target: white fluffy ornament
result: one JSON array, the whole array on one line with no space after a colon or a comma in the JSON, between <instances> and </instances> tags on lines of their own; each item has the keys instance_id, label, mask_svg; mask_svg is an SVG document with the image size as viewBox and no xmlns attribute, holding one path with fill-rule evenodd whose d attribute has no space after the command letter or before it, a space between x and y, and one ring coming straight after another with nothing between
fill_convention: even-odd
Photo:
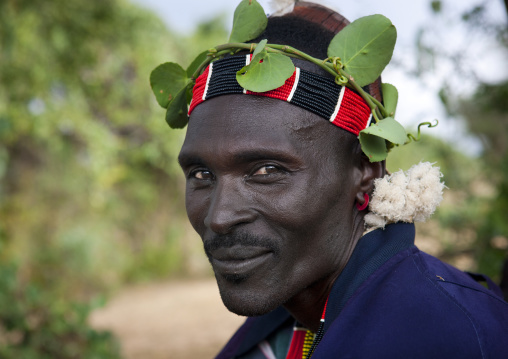
<instances>
[{"instance_id":1,"label":"white fluffy ornament","mask_svg":"<svg viewBox=\"0 0 508 359\"><path fill-rule=\"evenodd\" d=\"M367 232L377 228L384 228L385 224L400 222L423 222L431 216L439 205L443 198L443 190L445 186L441 180L442 174L438 167L433 167L431 163L425 162L412 166L406 173L401 170L374 181L375 189L369 204L369 208L370 212L364 218Z\"/></svg>"},{"instance_id":2,"label":"white fluffy ornament","mask_svg":"<svg viewBox=\"0 0 508 359\"><path fill-rule=\"evenodd\" d=\"M293 11L295 4L298 1L292 0L270 0L269 4L271 11L271 16L282 16Z\"/></svg>"}]
</instances>

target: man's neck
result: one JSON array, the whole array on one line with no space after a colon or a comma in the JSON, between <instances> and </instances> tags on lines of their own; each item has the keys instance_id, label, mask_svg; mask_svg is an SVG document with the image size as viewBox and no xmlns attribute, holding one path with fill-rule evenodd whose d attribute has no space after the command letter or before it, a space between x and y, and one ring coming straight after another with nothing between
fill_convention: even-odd
<instances>
[{"instance_id":1,"label":"man's neck","mask_svg":"<svg viewBox=\"0 0 508 359\"><path fill-rule=\"evenodd\" d=\"M308 329L316 333L318 330L325 305L331 290L335 282L347 264L355 248L363 233L364 224L362 214L355 219L355 224L352 234L349 249L343 253L343 257L340 261L336 270L303 290L284 304L284 307L294 318Z\"/></svg>"},{"instance_id":2,"label":"man's neck","mask_svg":"<svg viewBox=\"0 0 508 359\"><path fill-rule=\"evenodd\" d=\"M318 331L320 321L326 301L336 278L332 280L321 281L309 287L294 297L284 305L285 309L300 323L308 329L315 333Z\"/></svg>"}]
</instances>

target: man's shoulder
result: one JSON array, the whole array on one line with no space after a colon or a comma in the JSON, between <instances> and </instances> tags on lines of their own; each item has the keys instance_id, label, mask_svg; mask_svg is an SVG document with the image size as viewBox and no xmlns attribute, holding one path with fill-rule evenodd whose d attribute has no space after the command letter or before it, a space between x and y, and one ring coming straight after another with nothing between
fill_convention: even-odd
<instances>
[{"instance_id":1,"label":"man's shoulder","mask_svg":"<svg viewBox=\"0 0 508 359\"><path fill-rule=\"evenodd\" d=\"M368 278L350 299L339 316L334 321L324 338L320 349L316 354L322 350L333 351L333 347L357 353L359 347L363 353L376 352L381 349L384 354L377 357L401 357L400 353L421 353L422 357L453 358L463 355L467 357L491 357L491 353L508 353L508 344L506 340L508 333L508 304L499 296L475 281L471 276L413 247L397 254Z\"/></svg>"},{"instance_id":2,"label":"man's shoulder","mask_svg":"<svg viewBox=\"0 0 508 359\"><path fill-rule=\"evenodd\" d=\"M461 271L454 267L414 247L405 258L395 265L380 269L380 278L383 278L378 285L399 283L403 285L402 290L416 301L410 303L402 301L412 308L416 305L427 305L432 308L436 307L451 306L457 308L457 314L464 315L481 320L490 318L488 310L496 311L494 318L499 317L498 310L503 316L508 316L508 303L502 298L502 294L498 287L486 277L482 277L488 281L490 288L478 283L479 276ZM388 289L386 294L393 298L395 293ZM416 297L411 292L419 294ZM403 294L400 298L404 298Z\"/></svg>"}]
</instances>

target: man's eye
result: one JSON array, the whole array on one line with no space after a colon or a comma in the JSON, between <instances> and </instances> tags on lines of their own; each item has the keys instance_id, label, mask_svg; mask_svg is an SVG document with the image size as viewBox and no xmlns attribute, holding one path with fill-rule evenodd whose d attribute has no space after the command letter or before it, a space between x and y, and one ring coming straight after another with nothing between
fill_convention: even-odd
<instances>
[{"instance_id":1,"label":"man's eye","mask_svg":"<svg viewBox=\"0 0 508 359\"><path fill-rule=\"evenodd\" d=\"M267 165L259 168L257 171L253 173L253 176L260 175L267 175L274 174L280 172L280 169L277 167L273 165Z\"/></svg>"},{"instance_id":2,"label":"man's eye","mask_svg":"<svg viewBox=\"0 0 508 359\"><path fill-rule=\"evenodd\" d=\"M204 170L196 170L191 173L191 177L194 178L201 180L211 180L213 179L213 175L210 171Z\"/></svg>"}]
</instances>

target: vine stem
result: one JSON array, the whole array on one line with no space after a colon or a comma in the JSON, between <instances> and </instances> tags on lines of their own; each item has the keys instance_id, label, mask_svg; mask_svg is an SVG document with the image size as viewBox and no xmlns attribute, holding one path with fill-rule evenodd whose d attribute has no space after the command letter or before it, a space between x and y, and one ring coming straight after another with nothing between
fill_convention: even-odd
<instances>
[{"instance_id":1,"label":"vine stem","mask_svg":"<svg viewBox=\"0 0 508 359\"><path fill-rule=\"evenodd\" d=\"M384 106L375 98L372 95L371 97L372 101L373 101L381 112L382 116L385 117L389 117L390 115L386 110Z\"/></svg>"},{"instance_id":2,"label":"vine stem","mask_svg":"<svg viewBox=\"0 0 508 359\"><path fill-rule=\"evenodd\" d=\"M418 142L420 140L421 134L421 127L423 126L427 126L428 128L432 128L437 126L439 123L440 122L436 119L434 124L430 122L423 122L418 125L417 130L417 134L416 138L413 134L409 133L407 135L408 141L403 144L405 144L409 143L412 141Z\"/></svg>"}]
</instances>

